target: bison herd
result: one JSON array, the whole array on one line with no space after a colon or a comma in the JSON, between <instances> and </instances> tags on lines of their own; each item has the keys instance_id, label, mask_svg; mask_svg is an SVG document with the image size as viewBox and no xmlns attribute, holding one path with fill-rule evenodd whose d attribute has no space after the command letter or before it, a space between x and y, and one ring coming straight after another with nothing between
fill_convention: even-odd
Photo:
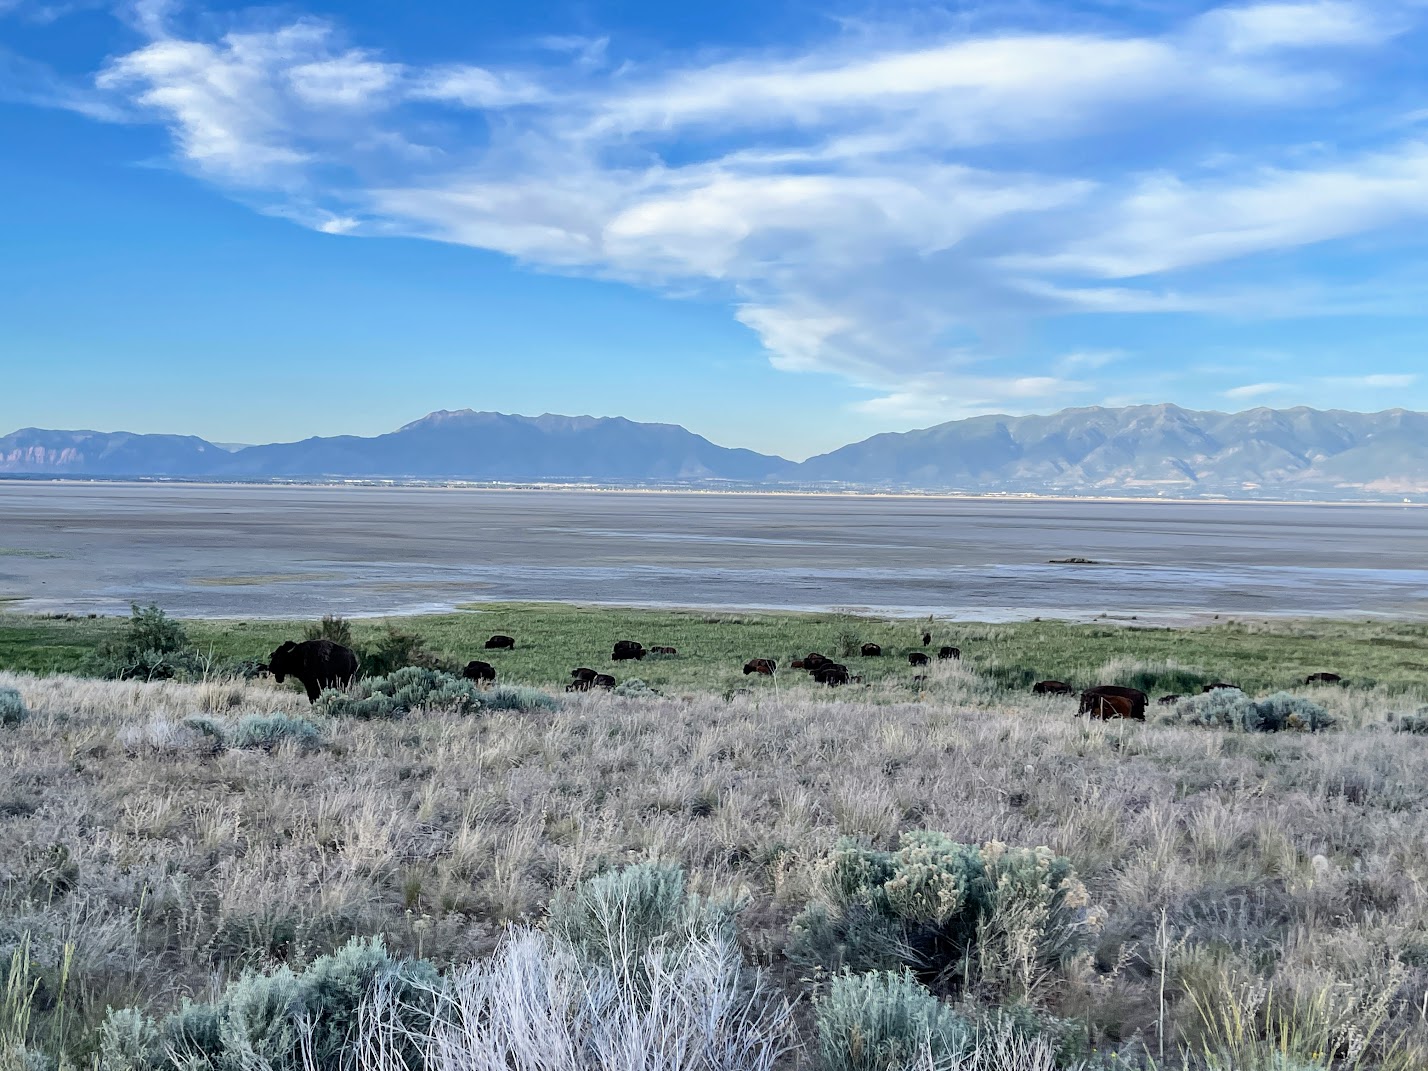
<instances>
[{"instance_id":1,"label":"bison herd","mask_svg":"<svg viewBox=\"0 0 1428 1071\"><path fill-rule=\"evenodd\" d=\"M263 667L280 685L288 675L302 683L310 702L315 702L325 688L346 688L356 678L359 662L356 654L349 648L328 639L316 639L299 642L287 641L273 652ZM1111 685L1098 685L1080 691L1077 715L1103 720L1120 719L1144 721L1149 698L1141 689ZM862 682L863 676L851 673L847 666L814 651L790 663L788 668L807 672L816 683L832 687ZM647 655L676 656L679 651L671 646L646 646L634 640L618 640L613 646L611 661L643 660ZM616 677L587 667L572 669L568 692L615 688ZM496 668L487 661L471 660L462 671L462 677L482 684L496 681ZM1069 682L1047 679L1036 682L1030 690L1036 695L1065 696L1078 694ZM776 676L777 660L756 656L743 664L744 675ZM484 644L486 650L513 650L517 643L511 636L493 635ZM1340 684L1344 679L1333 671L1308 674L1305 684ZM908 664L914 668L930 666L930 656L920 650L907 653ZM863 643L858 650L863 658L883 657L883 648L877 643ZM962 651L955 646L940 646L936 657L940 660L960 660ZM1203 686L1202 692L1239 688L1236 684L1216 680ZM1163 695L1156 701L1163 706L1173 705L1184 698L1177 694ZM922 633L922 647L931 646L931 633ZM926 674L917 674L913 682L926 682Z\"/></svg>"}]
</instances>

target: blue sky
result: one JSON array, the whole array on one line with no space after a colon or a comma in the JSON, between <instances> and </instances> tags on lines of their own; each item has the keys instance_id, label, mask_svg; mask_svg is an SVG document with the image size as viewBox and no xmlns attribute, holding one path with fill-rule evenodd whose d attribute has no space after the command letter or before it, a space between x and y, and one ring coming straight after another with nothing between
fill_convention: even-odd
<instances>
[{"instance_id":1,"label":"blue sky","mask_svg":"<svg viewBox=\"0 0 1428 1071\"><path fill-rule=\"evenodd\" d=\"M184 432L229 442L382 432L440 407L594 414L679 422L720 442L801 457L868 435L983 413L1169 401L1192 407L1428 408L1428 0L1342 0L1222 5L1155 0L1066 3L501 3L304 0L270 7L147 0L0 0L0 430L28 425Z\"/></svg>"}]
</instances>

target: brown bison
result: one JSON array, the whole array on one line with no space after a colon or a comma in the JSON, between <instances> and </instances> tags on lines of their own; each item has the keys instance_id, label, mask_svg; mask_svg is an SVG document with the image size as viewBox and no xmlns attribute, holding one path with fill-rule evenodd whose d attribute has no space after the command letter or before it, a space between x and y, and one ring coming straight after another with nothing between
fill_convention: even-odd
<instances>
[{"instance_id":1,"label":"brown bison","mask_svg":"<svg viewBox=\"0 0 1428 1071\"><path fill-rule=\"evenodd\" d=\"M654 646L649 649L651 653L659 655L672 656L677 655L677 649L671 646Z\"/></svg>"},{"instance_id":2,"label":"brown bison","mask_svg":"<svg viewBox=\"0 0 1428 1071\"><path fill-rule=\"evenodd\" d=\"M485 643L485 649L491 650L498 649L514 649L516 645L515 641L512 637L504 635L493 635Z\"/></svg>"},{"instance_id":3,"label":"brown bison","mask_svg":"<svg viewBox=\"0 0 1428 1071\"><path fill-rule=\"evenodd\" d=\"M596 674L592 681L593 686L608 690L613 689L616 685L616 680L612 675L604 674Z\"/></svg>"},{"instance_id":4,"label":"brown bison","mask_svg":"<svg viewBox=\"0 0 1428 1071\"><path fill-rule=\"evenodd\" d=\"M832 687L849 684L850 676L845 665L827 661L812 673L814 679L817 683Z\"/></svg>"},{"instance_id":5,"label":"brown bison","mask_svg":"<svg viewBox=\"0 0 1428 1071\"><path fill-rule=\"evenodd\" d=\"M286 676L292 676L303 684L310 702L315 702L324 689L347 687L355 677L358 669L358 658L351 649L327 639L316 639L299 642L287 641L272 653L265 668L270 672L277 683L282 684Z\"/></svg>"},{"instance_id":6,"label":"brown bison","mask_svg":"<svg viewBox=\"0 0 1428 1071\"><path fill-rule=\"evenodd\" d=\"M1160 696L1157 700L1158 705L1165 706L1170 706L1179 702L1184 697L1178 694L1169 694Z\"/></svg>"},{"instance_id":7,"label":"brown bison","mask_svg":"<svg viewBox=\"0 0 1428 1071\"><path fill-rule=\"evenodd\" d=\"M875 643L866 643L861 646L860 651L861 656L866 657L879 657L883 654L881 646Z\"/></svg>"},{"instance_id":8,"label":"brown bison","mask_svg":"<svg viewBox=\"0 0 1428 1071\"><path fill-rule=\"evenodd\" d=\"M646 656L647 652L643 645L635 641L622 640L615 643L612 654L612 660L616 661L627 660L641 660Z\"/></svg>"},{"instance_id":9,"label":"brown bison","mask_svg":"<svg viewBox=\"0 0 1428 1071\"><path fill-rule=\"evenodd\" d=\"M1089 714L1094 718L1108 719L1114 717L1144 721L1148 697L1144 692L1138 689L1116 686L1104 685L1087 689L1081 693L1077 715Z\"/></svg>"},{"instance_id":10,"label":"brown bison","mask_svg":"<svg viewBox=\"0 0 1428 1071\"><path fill-rule=\"evenodd\" d=\"M801 670L806 668L804 659L796 659L790 662L789 667L791 669Z\"/></svg>"},{"instance_id":11,"label":"brown bison","mask_svg":"<svg viewBox=\"0 0 1428 1071\"><path fill-rule=\"evenodd\" d=\"M462 676L467 679L475 681L496 681L496 669L488 662L476 660L471 660L463 669Z\"/></svg>"},{"instance_id":12,"label":"brown bison","mask_svg":"<svg viewBox=\"0 0 1428 1071\"><path fill-rule=\"evenodd\" d=\"M939 660L960 660L961 656L960 648L953 646L942 646L939 650L937 656Z\"/></svg>"},{"instance_id":13,"label":"brown bison","mask_svg":"<svg viewBox=\"0 0 1428 1071\"><path fill-rule=\"evenodd\" d=\"M1343 678L1339 674L1332 672L1318 672L1308 675L1305 684L1324 683L1341 683Z\"/></svg>"},{"instance_id":14,"label":"brown bison","mask_svg":"<svg viewBox=\"0 0 1428 1071\"><path fill-rule=\"evenodd\" d=\"M1217 681L1202 686L1202 693L1208 693L1216 690L1223 689L1242 690L1239 685L1231 683Z\"/></svg>"},{"instance_id":15,"label":"brown bison","mask_svg":"<svg viewBox=\"0 0 1428 1071\"><path fill-rule=\"evenodd\" d=\"M586 681L591 681L598 675L597 671L587 667L579 667L572 670L570 675L577 680Z\"/></svg>"},{"instance_id":16,"label":"brown bison","mask_svg":"<svg viewBox=\"0 0 1428 1071\"><path fill-rule=\"evenodd\" d=\"M907 655L910 666L927 666L930 661L929 656L922 652L912 652Z\"/></svg>"},{"instance_id":17,"label":"brown bison","mask_svg":"<svg viewBox=\"0 0 1428 1071\"><path fill-rule=\"evenodd\" d=\"M921 638L923 647L929 646L932 638L930 632L924 631Z\"/></svg>"},{"instance_id":18,"label":"brown bison","mask_svg":"<svg viewBox=\"0 0 1428 1071\"><path fill-rule=\"evenodd\" d=\"M743 671L745 675L757 673L763 675L774 675L777 664L775 660L766 658L754 658L744 664Z\"/></svg>"},{"instance_id":19,"label":"brown bison","mask_svg":"<svg viewBox=\"0 0 1428 1071\"><path fill-rule=\"evenodd\" d=\"M1034 684L1032 690L1034 694L1053 695L1066 695L1071 694L1075 691L1070 684L1056 680L1043 680Z\"/></svg>"},{"instance_id":20,"label":"brown bison","mask_svg":"<svg viewBox=\"0 0 1428 1071\"><path fill-rule=\"evenodd\" d=\"M815 671L822 666L827 664L831 664L832 660L816 652L812 652L805 656L802 660L805 669L811 672Z\"/></svg>"}]
</instances>

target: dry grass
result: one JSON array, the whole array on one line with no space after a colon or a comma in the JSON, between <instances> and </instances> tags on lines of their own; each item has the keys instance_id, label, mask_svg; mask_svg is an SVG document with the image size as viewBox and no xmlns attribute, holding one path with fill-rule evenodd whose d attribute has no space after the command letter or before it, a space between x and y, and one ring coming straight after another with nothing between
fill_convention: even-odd
<instances>
[{"instance_id":1,"label":"dry grass","mask_svg":"<svg viewBox=\"0 0 1428 1071\"><path fill-rule=\"evenodd\" d=\"M961 668L941 666L919 699L902 688L624 699L606 695L563 696L560 711L465 718L431 713L395 722L330 722L324 749L220 752L182 721L191 714L308 713L301 696L259 683L147 684L0 675L22 693L32 718L0 733L0 962L22 953L33 962L32 1037L83 1062L106 1005L168 1009L183 995L206 996L244 966L308 960L356 934L384 934L393 951L462 966L493 952L507 925L538 921L552 895L601 870L646 858L683 863L699 891L748 897L740 928L747 955L795 1000L820 983L798 976L782 957L790 919L810 898L822 859L842 833L887 847L901 830L931 827L962 841L1048 846L1072 859L1105 921L1093 968L1048 993L1051 1011L1086 1018L1105 1047L1137 1040L1178 1068L1186 1053L1233 1052L1228 1068L1258 1068L1284 1032L1356 1067L1428 1067L1428 740L1384 728L1385 712L1413 705L1370 692L1320 690L1346 728L1328 734L1263 736L1074 718L1074 701L1006 695ZM0 1020L0 1051L15 1024Z\"/></svg>"}]
</instances>

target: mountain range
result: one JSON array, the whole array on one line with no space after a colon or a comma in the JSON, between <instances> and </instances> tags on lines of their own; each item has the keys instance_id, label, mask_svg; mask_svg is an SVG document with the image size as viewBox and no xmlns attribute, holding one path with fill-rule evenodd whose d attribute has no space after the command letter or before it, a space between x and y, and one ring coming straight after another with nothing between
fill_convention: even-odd
<instances>
[{"instance_id":1,"label":"mountain range","mask_svg":"<svg viewBox=\"0 0 1428 1071\"><path fill-rule=\"evenodd\" d=\"M1428 492L1428 414L1397 410L1378 413L1258 408L1235 414L1189 410L1166 404L1115 408L1076 408L1041 416L980 416L916 431L878 435L799 463L751 451L722 447L677 425L632 422L625 419L545 415L534 418L468 410L436 412L385 435L314 437L299 442L248 446L220 445L192 436L22 429L0 439L0 474L61 477L251 480L285 479L393 479L510 482L579 482L609 485L704 485L1183 497L1383 499Z\"/></svg>"}]
</instances>

